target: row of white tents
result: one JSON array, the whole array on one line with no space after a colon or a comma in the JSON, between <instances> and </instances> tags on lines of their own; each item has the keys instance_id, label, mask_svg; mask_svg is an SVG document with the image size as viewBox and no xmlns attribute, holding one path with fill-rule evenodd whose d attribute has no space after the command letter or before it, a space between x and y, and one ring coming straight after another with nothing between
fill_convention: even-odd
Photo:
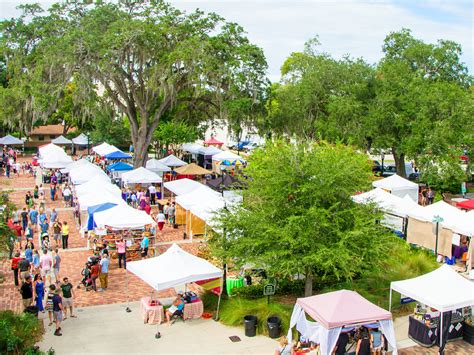
<instances>
[{"instance_id":1,"label":"row of white tents","mask_svg":"<svg viewBox=\"0 0 474 355\"><path fill-rule=\"evenodd\" d=\"M384 219L380 222L388 227L406 234L408 242L433 250L437 247L438 253L444 256L451 257L453 243L459 243L459 234L470 237L474 236L474 211L465 212L443 201L438 202L424 207L419 205L413 200L415 196L414 189L410 190L410 184L414 183L395 175L391 177L372 183L375 189L352 197L356 203L374 203L384 214ZM435 234L437 222L439 225L437 238Z\"/></svg>"}]
</instances>

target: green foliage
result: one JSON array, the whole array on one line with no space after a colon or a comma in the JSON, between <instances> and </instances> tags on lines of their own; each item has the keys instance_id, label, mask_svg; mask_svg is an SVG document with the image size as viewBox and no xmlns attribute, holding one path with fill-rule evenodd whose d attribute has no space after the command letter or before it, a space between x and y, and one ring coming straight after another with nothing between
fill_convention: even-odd
<instances>
[{"instance_id":1,"label":"green foliage","mask_svg":"<svg viewBox=\"0 0 474 355\"><path fill-rule=\"evenodd\" d=\"M445 155L433 157L427 156L420 158L419 165L422 172L421 180L425 182L436 190L445 192L460 193L461 183L468 180L468 174L462 168L460 162L460 152L452 152L453 155Z\"/></svg>"},{"instance_id":2,"label":"green foliage","mask_svg":"<svg viewBox=\"0 0 474 355\"><path fill-rule=\"evenodd\" d=\"M201 138L203 132L198 132L197 128L188 124L185 122L166 121L168 122L161 121L153 135L159 146L164 146L177 145L188 142L193 142L199 138Z\"/></svg>"},{"instance_id":3,"label":"green foliage","mask_svg":"<svg viewBox=\"0 0 474 355\"><path fill-rule=\"evenodd\" d=\"M357 153L351 148L341 144L333 145L322 143L289 144L278 141L270 143L250 156L246 173L249 177L248 189L243 191L243 204L220 216L220 222L227 238L218 235L210 238L210 245L217 257L232 258L238 267L247 262L263 268L277 278L286 277L290 278L298 273L308 276L314 275L319 280L335 279L350 280L363 274L377 266L378 261L388 253L385 242L387 231L375 222L378 216L371 207L354 204L350 196L369 187L371 166L365 155Z\"/></svg>"},{"instance_id":4,"label":"green foliage","mask_svg":"<svg viewBox=\"0 0 474 355\"><path fill-rule=\"evenodd\" d=\"M38 319L33 315L24 313L20 314L15 313L12 311L0 311L0 353L5 354L13 354L34 353L32 349L35 343L40 340L42 333L42 328Z\"/></svg>"},{"instance_id":5,"label":"green foliage","mask_svg":"<svg viewBox=\"0 0 474 355\"><path fill-rule=\"evenodd\" d=\"M98 112L94 120L94 129L91 133L90 137L91 141L98 143L101 142L105 142L120 147L128 147L130 144L130 128L126 121L123 117L116 117L113 109L109 108L108 110L104 109Z\"/></svg>"},{"instance_id":6,"label":"green foliage","mask_svg":"<svg viewBox=\"0 0 474 355\"><path fill-rule=\"evenodd\" d=\"M238 297L251 299L256 298L260 298L264 297L263 292L263 285L259 284L255 284L247 286L246 286L232 290L232 295L234 296L238 296Z\"/></svg>"}]
</instances>

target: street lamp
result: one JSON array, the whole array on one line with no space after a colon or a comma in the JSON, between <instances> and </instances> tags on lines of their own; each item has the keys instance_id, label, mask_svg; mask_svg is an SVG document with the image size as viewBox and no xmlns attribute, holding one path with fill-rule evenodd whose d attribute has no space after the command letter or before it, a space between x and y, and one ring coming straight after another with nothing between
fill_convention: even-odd
<instances>
[{"instance_id":1,"label":"street lamp","mask_svg":"<svg viewBox=\"0 0 474 355\"><path fill-rule=\"evenodd\" d=\"M224 190L225 184L224 180L226 168L225 167L222 163L220 167L221 173L221 180L222 178L221 185L221 192L223 198L224 196Z\"/></svg>"}]
</instances>

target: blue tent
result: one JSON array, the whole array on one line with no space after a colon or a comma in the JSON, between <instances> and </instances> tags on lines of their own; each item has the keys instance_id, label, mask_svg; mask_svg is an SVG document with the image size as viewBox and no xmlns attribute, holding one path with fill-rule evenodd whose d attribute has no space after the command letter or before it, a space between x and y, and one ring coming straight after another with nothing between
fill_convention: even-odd
<instances>
[{"instance_id":1,"label":"blue tent","mask_svg":"<svg viewBox=\"0 0 474 355\"><path fill-rule=\"evenodd\" d=\"M109 171L128 171L133 170L133 167L130 165L126 163L122 162L118 162L108 166L107 169Z\"/></svg>"},{"instance_id":2,"label":"blue tent","mask_svg":"<svg viewBox=\"0 0 474 355\"><path fill-rule=\"evenodd\" d=\"M93 230L95 226L96 226L93 218L93 214L96 212L100 212L111 208L116 206L118 204L106 202L108 203L106 203L100 204L88 207L87 211L88 211L89 218L88 219L87 230Z\"/></svg>"},{"instance_id":3,"label":"blue tent","mask_svg":"<svg viewBox=\"0 0 474 355\"><path fill-rule=\"evenodd\" d=\"M124 153L121 151L117 151L110 153L106 155L105 156L106 159L132 159L132 156L129 155Z\"/></svg>"}]
</instances>

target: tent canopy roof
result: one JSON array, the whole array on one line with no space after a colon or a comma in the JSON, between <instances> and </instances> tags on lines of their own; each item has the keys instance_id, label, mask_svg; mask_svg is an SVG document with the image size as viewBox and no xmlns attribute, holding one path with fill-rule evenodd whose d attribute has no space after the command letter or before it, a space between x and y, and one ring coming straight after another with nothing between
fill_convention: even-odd
<instances>
[{"instance_id":1,"label":"tent canopy roof","mask_svg":"<svg viewBox=\"0 0 474 355\"><path fill-rule=\"evenodd\" d=\"M206 260L193 255L181 249L177 244L173 244L167 251L160 255L152 258L127 263L127 270L131 272L143 280L156 290L162 290L196 281L222 277L224 272L210 263Z\"/></svg>"},{"instance_id":2,"label":"tent canopy roof","mask_svg":"<svg viewBox=\"0 0 474 355\"><path fill-rule=\"evenodd\" d=\"M207 156L213 156L217 154L222 152L223 151L218 148L213 146L208 146L210 147L203 147L199 150L199 154L201 154Z\"/></svg>"},{"instance_id":3,"label":"tent canopy roof","mask_svg":"<svg viewBox=\"0 0 474 355\"><path fill-rule=\"evenodd\" d=\"M103 175L106 180L111 181L103 170L97 166L93 164L89 165L82 165L70 171L69 174L71 180L74 185L82 184L90 180L97 175Z\"/></svg>"},{"instance_id":4,"label":"tent canopy roof","mask_svg":"<svg viewBox=\"0 0 474 355\"><path fill-rule=\"evenodd\" d=\"M121 203L116 206L104 211L94 213L94 219L97 226L108 226L115 229L142 228L147 225L152 225L154 221L145 211L141 211L129 206L125 203Z\"/></svg>"},{"instance_id":5,"label":"tent canopy roof","mask_svg":"<svg viewBox=\"0 0 474 355\"><path fill-rule=\"evenodd\" d=\"M468 200L460 202L457 203L457 207L465 209L469 209L474 210L474 199L469 199L471 200Z\"/></svg>"},{"instance_id":6,"label":"tent canopy roof","mask_svg":"<svg viewBox=\"0 0 474 355\"><path fill-rule=\"evenodd\" d=\"M105 142L101 144L92 148L93 151L97 154L101 156L104 156L108 154L119 150L118 148Z\"/></svg>"},{"instance_id":7,"label":"tent canopy roof","mask_svg":"<svg viewBox=\"0 0 474 355\"><path fill-rule=\"evenodd\" d=\"M211 137L211 138L205 141L204 140L204 144L209 145L223 145L224 143L218 140L213 137Z\"/></svg>"},{"instance_id":8,"label":"tent canopy roof","mask_svg":"<svg viewBox=\"0 0 474 355\"><path fill-rule=\"evenodd\" d=\"M0 144L3 145L23 145L24 143L22 140L17 138L10 135L6 135L6 136L1 138L0 140Z\"/></svg>"},{"instance_id":9,"label":"tent canopy roof","mask_svg":"<svg viewBox=\"0 0 474 355\"><path fill-rule=\"evenodd\" d=\"M143 167L140 167L136 169L122 174L121 178L124 183L132 184L149 183L158 183L162 182L161 177L155 173Z\"/></svg>"},{"instance_id":10,"label":"tent canopy roof","mask_svg":"<svg viewBox=\"0 0 474 355\"><path fill-rule=\"evenodd\" d=\"M88 181L81 185L75 186L76 195L84 195L93 192L99 194L104 191L107 191L121 197L121 192L120 188L116 185L110 183L110 179L105 175L99 174L94 176Z\"/></svg>"},{"instance_id":11,"label":"tent canopy roof","mask_svg":"<svg viewBox=\"0 0 474 355\"><path fill-rule=\"evenodd\" d=\"M247 161L238 155L229 151L223 151L215 155L213 155L212 160L219 161L224 161L226 160L232 163L235 161L240 161L243 163L245 163Z\"/></svg>"},{"instance_id":12,"label":"tent canopy roof","mask_svg":"<svg viewBox=\"0 0 474 355\"><path fill-rule=\"evenodd\" d=\"M72 142L77 145L88 145L89 143L88 137L83 133L82 133L76 137L72 139Z\"/></svg>"},{"instance_id":13,"label":"tent canopy roof","mask_svg":"<svg viewBox=\"0 0 474 355\"><path fill-rule=\"evenodd\" d=\"M218 177L214 179L208 180L206 182L207 185L216 190L221 191L223 186L226 188L232 187L235 188L242 188L246 186L245 182L239 180L233 176L229 175L230 174L226 174L222 177Z\"/></svg>"},{"instance_id":14,"label":"tent canopy roof","mask_svg":"<svg viewBox=\"0 0 474 355\"><path fill-rule=\"evenodd\" d=\"M166 172L171 171L171 168L156 159L151 159L146 162L146 168L151 171L156 172Z\"/></svg>"},{"instance_id":15,"label":"tent canopy roof","mask_svg":"<svg viewBox=\"0 0 474 355\"><path fill-rule=\"evenodd\" d=\"M409 189L418 189L418 184L408 180L396 174L392 175L392 176L379 180L373 182L372 184L374 187L378 187L387 190L393 191Z\"/></svg>"},{"instance_id":16,"label":"tent canopy roof","mask_svg":"<svg viewBox=\"0 0 474 355\"><path fill-rule=\"evenodd\" d=\"M442 312L453 310L463 307L474 305L474 283L460 275L448 265L444 264L436 270L421 276L406 280L401 281L391 282L391 289L396 291L403 295L411 298L436 309Z\"/></svg>"},{"instance_id":17,"label":"tent canopy roof","mask_svg":"<svg viewBox=\"0 0 474 355\"><path fill-rule=\"evenodd\" d=\"M406 217L409 212L417 210L423 208L406 196L403 199L397 196L389 193L381 188L376 188L372 190L358 195L352 196L354 202L363 204L374 203L382 210L396 215L402 217Z\"/></svg>"},{"instance_id":18,"label":"tent canopy roof","mask_svg":"<svg viewBox=\"0 0 474 355\"><path fill-rule=\"evenodd\" d=\"M68 139L61 135L60 136L56 138L51 141L53 144L62 145L72 144L72 141Z\"/></svg>"},{"instance_id":19,"label":"tent canopy roof","mask_svg":"<svg viewBox=\"0 0 474 355\"><path fill-rule=\"evenodd\" d=\"M175 156L174 155L170 155L166 157L159 160L158 161L165 165L169 167L177 167L182 166L187 164L187 163L179 159Z\"/></svg>"},{"instance_id":20,"label":"tent canopy roof","mask_svg":"<svg viewBox=\"0 0 474 355\"><path fill-rule=\"evenodd\" d=\"M68 173L72 170L80 166L85 165L94 165L86 159L80 159L75 161L74 161L66 167L60 171L63 173Z\"/></svg>"},{"instance_id":21,"label":"tent canopy roof","mask_svg":"<svg viewBox=\"0 0 474 355\"><path fill-rule=\"evenodd\" d=\"M189 164L175 169L175 172L182 175L206 175L211 173L210 171L203 168L194 163Z\"/></svg>"},{"instance_id":22,"label":"tent canopy roof","mask_svg":"<svg viewBox=\"0 0 474 355\"><path fill-rule=\"evenodd\" d=\"M188 210L192 206L198 204L212 204L214 200L222 196L217 192L204 185L202 185L188 193L180 195L176 197L176 203L183 207L184 209Z\"/></svg>"},{"instance_id":23,"label":"tent canopy roof","mask_svg":"<svg viewBox=\"0 0 474 355\"><path fill-rule=\"evenodd\" d=\"M370 302L355 291L345 290L341 290L304 298L298 298L297 302L304 310L308 314L315 320L323 325L327 329L351 325L364 324L381 320L389 320L393 318L390 312Z\"/></svg>"},{"instance_id":24,"label":"tent canopy roof","mask_svg":"<svg viewBox=\"0 0 474 355\"><path fill-rule=\"evenodd\" d=\"M181 149L184 151L186 151L193 154L198 154L199 152L203 147L202 145L195 143L186 143L181 145Z\"/></svg>"},{"instance_id":25,"label":"tent canopy roof","mask_svg":"<svg viewBox=\"0 0 474 355\"><path fill-rule=\"evenodd\" d=\"M118 162L108 166L107 169L109 171L128 171L133 170L133 167L131 165L124 162Z\"/></svg>"},{"instance_id":26,"label":"tent canopy roof","mask_svg":"<svg viewBox=\"0 0 474 355\"><path fill-rule=\"evenodd\" d=\"M115 194L112 192L102 190L99 194L97 191L90 191L89 193L83 194L78 196L78 200L81 210L86 210L90 207L106 203L112 203L116 205L121 205L126 203L123 200L120 195Z\"/></svg>"},{"instance_id":27,"label":"tent canopy roof","mask_svg":"<svg viewBox=\"0 0 474 355\"><path fill-rule=\"evenodd\" d=\"M105 158L108 159L132 159L132 156L129 155L119 150L112 152L105 155Z\"/></svg>"},{"instance_id":28,"label":"tent canopy roof","mask_svg":"<svg viewBox=\"0 0 474 355\"><path fill-rule=\"evenodd\" d=\"M164 187L170 191L177 196L188 193L204 185L200 183L190 179L184 178L186 179L180 179L164 183Z\"/></svg>"}]
</instances>

